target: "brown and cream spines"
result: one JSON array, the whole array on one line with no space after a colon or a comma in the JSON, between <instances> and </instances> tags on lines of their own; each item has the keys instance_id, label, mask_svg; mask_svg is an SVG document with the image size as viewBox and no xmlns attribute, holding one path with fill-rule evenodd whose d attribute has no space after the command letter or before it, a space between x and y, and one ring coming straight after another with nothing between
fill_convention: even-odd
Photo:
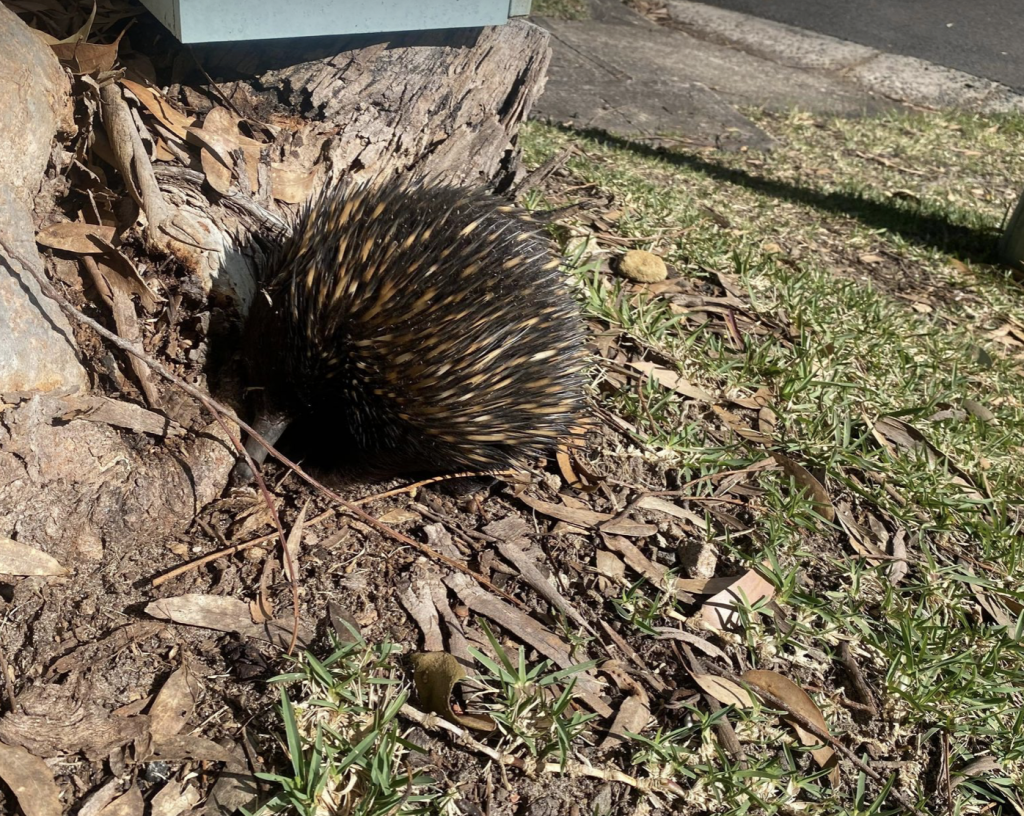
<instances>
[{"instance_id":1,"label":"brown and cream spines","mask_svg":"<svg viewBox=\"0 0 1024 816\"><path fill-rule=\"evenodd\" d=\"M249 382L259 402L255 429L274 442L288 423L326 414L338 425L322 432L343 434L354 461L400 470L498 469L547 452L578 423L584 407L584 337L581 319L551 245L525 213L484 191L394 181L329 187L304 207L291 234L273 260L246 322L245 345ZM263 451L250 443L250 454Z\"/></svg>"}]
</instances>

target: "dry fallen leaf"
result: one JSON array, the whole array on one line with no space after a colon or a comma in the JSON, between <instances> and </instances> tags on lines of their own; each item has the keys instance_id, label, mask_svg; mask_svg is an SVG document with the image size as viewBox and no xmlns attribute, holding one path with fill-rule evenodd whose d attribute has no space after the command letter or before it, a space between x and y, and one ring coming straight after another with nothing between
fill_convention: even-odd
<instances>
[{"instance_id":1,"label":"dry fallen leaf","mask_svg":"<svg viewBox=\"0 0 1024 816\"><path fill-rule=\"evenodd\" d=\"M567 669L589 660L586 649L573 648L561 638L522 610L504 602L462 573L451 573L443 581L470 610L497 623L508 631L516 633L517 639L531 646L560 668ZM611 716L611 709L598 695L603 687L591 673L582 671L575 675L575 688L581 700L602 717Z\"/></svg>"},{"instance_id":2,"label":"dry fallen leaf","mask_svg":"<svg viewBox=\"0 0 1024 816\"><path fill-rule=\"evenodd\" d=\"M127 79L120 79L121 84L131 91L154 117L170 131L185 141L187 137L189 128L195 124L195 118L188 116L176 109L158 89L149 88L140 84Z\"/></svg>"},{"instance_id":3,"label":"dry fallen leaf","mask_svg":"<svg viewBox=\"0 0 1024 816\"><path fill-rule=\"evenodd\" d=\"M702 674L694 674L693 678L703 691L724 705L734 705L740 708L749 708L755 703L749 691L731 680L716 675Z\"/></svg>"},{"instance_id":4,"label":"dry fallen leaf","mask_svg":"<svg viewBox=\"0 0 1024 816\"><path fill-rule=\"evenodd\" d=\"M273 198L284 203L301 204L309 198L313 189L315 180L315 174L305 170L291 168L284 164L273 162L270 173Z\"/></svg>"},{"instance_id":5,"label":"dry fallen leaf","mask_svg":"<svg viewBox=\"0 0 1024 816\"><path fill-rule=\"evenodd\" d=\"M954 787L962 784L966 781L971 778L998 771L1002 771L1003 765L1001 761L991 756L980 756L968 763L951 776L951 781Z\"/></svg>"},{"instance_id":6,"label":"dry fallen leaf","mask_svg":"<svg viewBox=\"0 0 1024 816\"><path fill-rule=\"evenodd\" d=\"M232 760L228 749L213 740L189 734L180 734L167 737L159 737L155 735L151 744L151 754L145 759L158 759L170 762L193 760L208 762L228 762Z\"/></svg>"},{"instance_id":7,"label":"dry fallen leaf","mask_svg":"<svg viewBox=\"0 0 1024 816\"><path fill-rule=\"evenodd\" d=\"M701 608L701 618L707 626L716 631L723 631L739 627L743 620L736 606L742 602L751 607L762 599L774 597L775 588L756 571L752 569L730 585L716 594L704 603Z\"/></svg>"},{"instance_id":8,"label":"dry fallen leaf","mask_svg":"<svg viewBox=\"0 0 1024 816\"><path fill-rule=\"evenodd\" d=\"M71 44L87 41L91 32L97 13L97 5L96 0L93 0L91 12L82 27L72 35L62 40L53 40L54 44Z\"/></svg>"},{"instance_id":9,"label":"dry fallen leaf","mask_svg":"<svg viewBox=\"0 0 1024 816\"><path fill-rule=\"evenodd\" d=\"M133 784L126 793L112 801L95 815L97 816L143 816L145 804L140 789Z\"/></svg>"},{"instance_id":10,"label":"dry fallen leaf","mask_svg":"<svg viewBox=\"0 0 1024 816\"><path fill-rule=\"evenodd\" d=\"M589 630L589 625L585 618L560 591L556 583L550 579L539 566L538 552L524 550L520 544L528 544L528 540L522 539L517 541L515 537L508 537L498 542L497 547L500 554L516 568L521 579L550 604L583 628Z\"/></svg>"},{"instance_id":11,"label":"dry fallen leaf","mask_svg":"<svg viewBox=\"0 0 1024 816\"><path fill-rule=\"evenodd\" d=\"M125 255L98 236L94 239L98 245L105 246L108 252L96 260L97 266L113 300L113 292L115 288L122 290L125 294L137 296L142 307L151 314L156 312L165 299L156 293L142 277L134 263Z\"/></svg>"},{"instance_id":12,"label":"dry fallen leaf","mask_svg":"<svg viewBox=\"0 0 1024 816\"><path fill-rule=\"evenodd\" d=\"M496 727L495 721L486 715L472 714L459 714L454 711L451 704L451 694L456 684L465 677L465 672L454 655L443 651L414 653L411 657L414 668L414 682L419 700L423 707L453 723L472 730L484 732L493 731Z\"/></svg>"},{"instance_id":13,"label":"dry fallen leaf","mask_svg":"<svg viewBox=\"0 0 1024 816\"><path fill-rule=\"evenodd\" d=\"M581 527L596 527L605 522L609 522L615 517L610 514L602 513L582 508L569 507L533 498L524 494L518 497L521 501L534 510L542 514L561 521Z\"/></svg>"},{"instance_id":14,"label":"dry fallen leaf","mask_svg":"<svg viewBox=\"0 0 1024 816\"><path fill-rule=\"evenodd\" d=\"M999 425L998 420L994 413L986 406L975 400L965 398L962 404L964 409L971 415L985 423L991 425Z\"/></svg>"},{"instance_id":15,"label":"dry fallen leaf","mask_svg":"<svg viewBox=\"0 0 1024 816\"><path fill-rule=\"evenodd\" d=\"M676 372L649 362L628 362L630 367L653 378L662 386L688 399L710 404L715 402L715 398L705 390L688 382L682 375Z\"/></svg>"},{"instance_id":16,"label":"dry fallen leaf","mask_svg":"<svg viewBox=\"0 0 1024 816\"><path fill-rule=\"evenodd\" d=\"M741 417L719 405L711 405L712 410L725 424L731 430L743 439L759 444L769 444L773 441L772 437L750 427Z\"/></svg>"},{"instance_id":17,"label":"dry fallen leaf","mask_svg":"<svg viewBox=\"0 0 1024 816\"><path fill-rule=\"evenodd\" d=\"M20 576L55 576L66 575L70 572L60 564L57 560L45 553L29 545L6 538L0 536L0 574Z\"/></svg>"},{"instance_id":18,"label":"dry fallen leaf","mask_svg":"<svg viewBox=\"0 0 1024 816\"><path fill-rule=\"evenodd\" d=\"M872 532L858 523L854 517L852 509L848 502L839 502L835 507L836 517L845 531L852 547L861 555L865 557L869 564L875 566L887 560L885 551L878 547L872 537Z\"/></svg>"},{"instance_id":19,"label":"dry fallen leaf","mask_svg":"<svg viewBox=\"0 0 1024 816\"><path fill-rule=\"evenodd\" d=\"M771 394L769 390L765 388L759 388L751 397L735 397L725 396L723 401L730 403L737 406L759 411L769 408L771 401Z\"/></svg>"},{"instance_id":20,"label":"dry fallen leaf","mask_svg":"<svg viewBox=\"0 0 1024 816\"><path fill-rule=\"evenodd\" d=\"M907 574L909 567L907 556L906 531L901 527L893 537L891 545L893 559L888 569L888 577L893 586L900 584ZM916 545L916 535L912 542Z\"/></svg>"},{"instance_id":21,"label":"dry fallen leaf","mask_svg":"<svg viewBox=\"0 0 1024 816\"><path fill-rule=\"evenodd\" d=\"M156 736L173 736L179 734L188 723L194 711L199 693L199 683L197 677L184 666L172 673L164 683L153 702L149 712L151 732Z\"/></svg>"},{"instance_id":22,"label":"dry fallen leaf","mask_svg":"<svg viewBox=\"0 0 1024 816\"><path fill-rule=\"evenodd\" d=\"M155 617L173 621L177 623L230 632L236 632L249 628L251 621L248 604L238 599L224 596L193 594L186 594L152 601L146 608L146 612Z\"/></svg>"},{"instance_id":23,"label":"dry fallen leaf","mask_svg":"<svg viewBox=\"0 0 1024 816\"><path fill-rule=\"evenodd\" d=\"M69 221L52 224L40 230L36 237L36 242L49 248L79 254L102 255L108 251L107 246L114 240L115 227L89 224ZM98 243L94 238L100 238L103 243Z\"/></svg>"},{"instance_id":24,"label":"dry fallen leaf","mask_svg":"<svg viewBox=\"0 0 1024 816\"><path fill-rule=\"evenodd\" d=\"M74 73L83 74L98 73L111 70L117 57L118 44L127 28L123 29L114 43L105 45L88 43L97 11L97 4L94 0L91 12L84 25L76 32L63 40L57 40L47 35L43 36L60 60L71 64Z\"/></svg>"},{"instance_id":25,"label":"dry fallen leaf","mask_svg":"<svg viewBox=\"0 0 1024 816\"><path fill-rule=\"evenodd\" d=\"M33 755L23 748L15 747L0 743L0 777L11 791L26 816L61 816L64 810L60 798L60 792L54 780L53 773L43 760Z\"/></svg>"},{"instance_id":26,"label":"dry fallen leaf","mask_svg":"<svg viewBox=\"0 0 1024 816\"><path fill-rule=\"evenodd\" d=\"M599 529L604 533L611 535L641 538L652 536L658 534L658 528L656 525L639 522L626 518L614 519L600 524Z\"/></svg>"},{"instance_id":27,"label":"dry fallen leaf","mask_svg":"<svg viewBox=\"0 0 1024 816\"><path fill-rule=\"evenodd\" d=\"M115 41L109 44L95 44L82 42L74 43L62 43L52 44L51 48L60 61L66 63L71 67L72 73L79 75L94 75L110 71L113 67L117 60L119 43L124 33L123 29Z\"/></svg>"},{"instance_id":28,"label":"dry fallen leaf","mask_svg":"<svg viewBox=\"0 0 1024 816\"><path fill-rule=\"evenodd\" d=\"M688 521L701 531L705 530L708 526L705 518L688 509L681 507L676 503L657 496L646 496L637 503L638 507L663 513L681 520Z\"/></svg>"},{"instance_id":29,"label":"dry fallen leaf","mask_svg":"<svg viewBox=\"0 0 1024 816\"><path fill-rule=\"evenodd\" d=\"M238 171L232 152L239 149L244 157L245 172L249 190L254 193L259 189L258 171L263 144L242 134L239 128L240 119L225 108L215 106L206 116L201 128L191 127L187 128L188 141L202 148L201 163L211 185L219 192L225 195L230 184L231 174ZM224 169L228 172L225 184ZM215 178L209 178L211 172Z\"/></svg>"},{"instance_id":30,"label":"dry fallen leaf","mask_svg":"<svg viewBox=\"0 0 1024 816\"><path fill-rule=\"evenodd\" d=\"M171 780L151 798L150 807L150 816L179 816L192 812L202 797L198 789L187 781L181 782Z\"/></svg>"},{"instance_id":31,"label":"dry fallen leaf","mask_svg":"<svg viewBox=\"0 0 1024 816\"><path fill-rule=\"evenodd\" d=\"M681 630L667 627L655 627L658 639L678 640L699 649L710 656L729 664L730 657L721 649L703 638Z\"/></svg>"},{"instance_id":32,"label":"dry fallen leaf","mask_svg":"<svg viewBox=\"0 0 1024 816\"><path fill-rule=\"evenodd\" d=\"M291 581L298 581L300 576L293 574L292 569L293 565L297 566L307 510L309 506L308 498L303 505L287 537L285 544L284 570L287 578Z\"/></svg>"},{"instance_id":33,"label":"dry fallen leaf","mask_svg":"<svg viewBox=\"0 0 1024 816\"><path fill-rule=\"evenodd\" d=\"M951 481L965 488L965 493L970 497L980 501L984 498L977 491L973 482L968 474L956 465L950 457L940 451L930 443L922 432L910 424L891 416L881 416L875 423L872 430L874 438L895 457L897 447L917 453L924 453L930 465L942 465L952 474Z\"/></svg>"},{"instance_id":34,"label":"dry fallen leaf","mask_svg":"<svg viewBox=\"0 0 1024 816\"><path fill-rule=\"evenodd\" d=\"M616 748L630 740L629 734L639 734L643 732L651 721L651 713L647 696L640 687L640 694L630 694L621 703L613 721L609 727L607 735L598 746L598 750L604 751Z\"/></svg>"},{"instance_id":35,"label":"dry fallen leaf","mask_svg":"<svg viewBox=\"0 0 1024 816\"><path fill-rule=\"evenodd\" d=\"M777 452L772 454L774 459L793 480L800 487L809 492L815 506L816 512L829 522L833 522L835 518L835 511L827 491L820 481L801 465L783 454Z\"/></svg>"},{"instance_id":36,"label":"dry fallen leaf","mask_svg":"<svg viewBox=\"0 0 1024 816\"><path fill-rule=\"evenodd\" d=\"M222 195L229 195L233 176L232 171L232 165L227 164L213 152L204 147L200 151L200 162L207 181L213 189Z\"/></svg>"},{"instance_id":37,"label":"dry fallen leaf","mask_svg":"<svg viewBox=\"0 0 1024 816\"><path fill-rule=\"evenodd\" d=\"M153 617L181 624L234 633L286 646L290 643L293 624L290 619L279 619L257 624L252 621L249 604L241 600L224 596L196 594L186 594L157 600L147 605L144 611ZM299 627L299 644L308 644L311 636L304 626Z\"/></svg>"},{"instance_id":38,"label":"dry fallen leaf","mask_svg":"<svg viewBox=\"0 0 1024 816\"><path fill-rule=\"evenodd\" d=\"M595 564L597 572L601 575L610 580L617 586L625 584L625 564L616 556L608 551L598 549L595 554Z\"/></svg>"},{"instance_id":39,"label":"dry fallen leaf","mask_svg":"<svg viewBox=\"0 0 1024 816\"><path fill-rule=\"evenodd\" d=\"M605 535L604 540L609 549L623 556L627 565L645 577L656 587L671 594L683 603L690 603L694 600L689 593L704 594L715 594L733 585L737 579L733 577L718 577L707 579L702 578L692 579L670 576L668 568L649 559L629 540L620 536Z\"/></svg>"},{"instance_id":40,"label":"dry fallen leaf","mask_svg":"<svg viewBox=\"0 0 1024 816\"><path fill-rule=\"evenodd\" d=\"M585 444L586 428L576 427L571 430L572 436L558 445L556 452L556 463L563 478L570 487L581 492L588 493L596 490L601 479L585 467L574 455L577 448L582 448Z\"/></svg>"},{"instance_id":41,"label":"dry fallen leaf","mask_svg":"<svg viewBox=\"0 0 1024 816\"><path fill-rule=\"evenodd\" d=\"M172 162L176 160L176 156L168 147L166 142L161 137L157 136L155 140L155 147L154 158L156 161L167 162Z\"/></svg>"},{"instance_id":42,"label":"dry fallen leaf","mask_svg":"<svg viewBox=\"0 0 1024 816\"><path fill-rule=\"evenodd\" d=\"M830 733L824 718L816 705L806 692L792 681L782 675L772 671L762 670L749 670L742 675L742 679L755 687L771 694L783 701L792 709L817 726L825 733ZM810 752L820 768L831 768L828 776L833 785L837 785L839 781L838 759L830 746L821 744L822 740L804 729L794 720L783 715L783 720L793 727L804 746L819 745Z\"/></svg>"}]
</instances>

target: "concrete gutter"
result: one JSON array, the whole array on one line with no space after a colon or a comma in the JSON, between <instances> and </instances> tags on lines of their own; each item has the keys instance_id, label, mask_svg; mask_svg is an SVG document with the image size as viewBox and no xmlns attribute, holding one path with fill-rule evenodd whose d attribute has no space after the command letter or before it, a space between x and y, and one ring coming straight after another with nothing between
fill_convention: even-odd
<instances>
[{"instance_id":1,"label":"concrete gutter","mask_svg":"<svg viewBox=\"0 0 1024 816\"><path fill-rule=\"evenodd\" d=\"M700 40L734 48L781 66L824 74L846 81L870 93L906 104L931 108L958 108L981 113L1024 112L1024 96L1003 84L912 57L893 54L792 26L684 0L669 0L666 5L673 26Z\"/></svg>"}]
</instances>

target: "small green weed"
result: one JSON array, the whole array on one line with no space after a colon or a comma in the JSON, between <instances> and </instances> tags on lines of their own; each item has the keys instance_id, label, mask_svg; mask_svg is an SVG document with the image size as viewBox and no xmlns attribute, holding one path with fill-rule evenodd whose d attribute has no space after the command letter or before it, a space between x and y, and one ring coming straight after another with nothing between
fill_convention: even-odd
<instances>
[{"instance_id":1,"label":"small green weed","mask_svg":"<svg viewBox=\"0 0 1024 816\"><path fill-rule=\"evenodd\" d=\"M407 757L421 749L403 738L398 713L409 694L394 664L395 648L389 644L370 646L355 632L352 642L334 642L334 651L323 661L308 652L298 659L298 670L275 678L272 682L297 684L306 699L294 704L282 687L280 709L285 735L285 750L291 764L291 774L263 773L258 777L279 787L279 791L258 810L256 815L290 811L301 816L321 816L326 813L359 816L406 816L450 813L454 797L440 790L435 780L411 769Z\"/></svg>"},{"instance_id":2,"label":"small green weed","mask_svg":"<svg viewBox=\"0 0 1024 816\"><path fill-rule=\"evenodd\" d=\"M596 661L578 664L566 669L553 671L551 661L545 660L532 667L527 665L524 647L519 647L517 659L513 661L485 623L480 623L497 657L498 663L477 649L470 648L471 655L490 673L476 676L475 680L483 688L473 695L474 702L486 708L488 713L496 722L505 739L504 751L511 752L522 745L533 759L544 760L554 753L563 767L570 756L572 743L585 732L587 723L595 717L577 710L570 710L575 682L573 675L594 668Z\"/></svg>"}]
</instances>

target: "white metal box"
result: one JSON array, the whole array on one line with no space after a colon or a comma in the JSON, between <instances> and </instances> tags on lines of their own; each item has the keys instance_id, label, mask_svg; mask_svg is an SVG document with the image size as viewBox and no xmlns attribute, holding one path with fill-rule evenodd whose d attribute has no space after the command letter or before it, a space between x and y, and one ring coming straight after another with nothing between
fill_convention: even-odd
<instances>
[{"instance_id":1,"label":"white metal box","mask_svg":"<svg viewBox=\"0 0 1024 816\"><path fill-rule=\"evenodd\" d=\"M531 0L142 0L143 4L183 43L220 42L328 35L369 34L426 30L466 28L503 24L511 17L529 14Z\"/></svg>"}]
</instances>

